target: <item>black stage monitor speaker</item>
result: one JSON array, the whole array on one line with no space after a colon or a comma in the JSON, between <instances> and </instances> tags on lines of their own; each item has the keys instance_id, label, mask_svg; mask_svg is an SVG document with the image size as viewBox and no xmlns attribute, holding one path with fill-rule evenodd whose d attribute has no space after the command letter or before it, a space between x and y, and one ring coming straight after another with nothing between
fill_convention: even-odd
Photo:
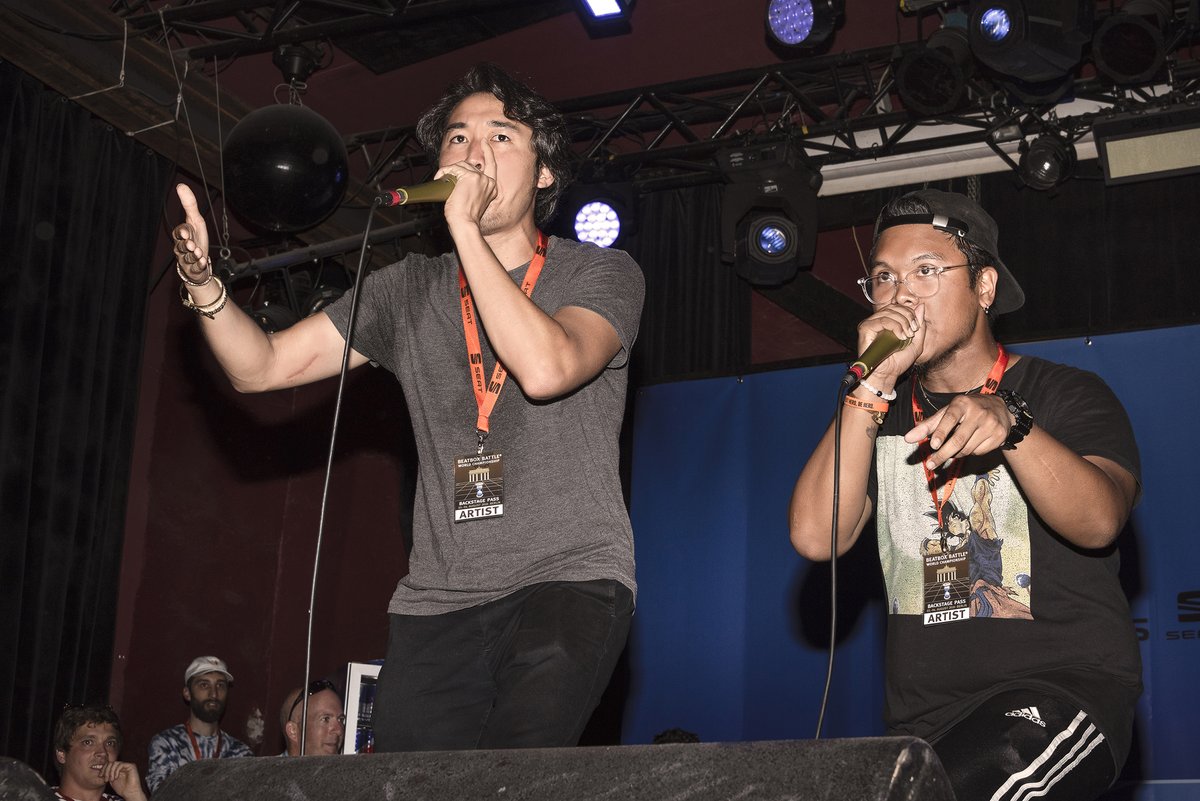
<instances>
[{"instance_id":1,"label":"black stage monitor speaker","mask_svg":"<svg viewBox=\"0 0 1200 801\"><path fill-rule=\"evenodd\" d=\"M188 764L173 774L154 796L154 801L331 801L335 800L455 801L713 801L731 799L742 801L954 801L946 775L929 745L916 738L863 738L856 739L506 750L209 760Z\"/></svg>"},{"instance_id":2,"label":"black stage monitor speaker","mask_svg":"<svg viewBox=\"0 0 1200 801\"><path fill-rule=\"evenodd\" d=\"M41 776L28 765L15 759L0 756L0 801L57 801L55 794L43 780Z\"/></svg>"}]
</instances>

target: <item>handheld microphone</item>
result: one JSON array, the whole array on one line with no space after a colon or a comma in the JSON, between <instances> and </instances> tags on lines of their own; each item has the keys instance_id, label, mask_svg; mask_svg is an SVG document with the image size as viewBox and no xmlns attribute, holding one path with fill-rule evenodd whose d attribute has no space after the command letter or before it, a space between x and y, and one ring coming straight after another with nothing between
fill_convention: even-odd
<instances>
[{"instance_id":1,"label":"handheld microphone","mask_svg":"<svg viewBox=\"0 0 1200 801\"><path fill-rule=\"evenodd\" d=\"M904 348L910 343L912 339L902 339L888 330L882 330L864 351L857 361L851 364L846 374L842 380L843 385L850 386L868 376L877 368L879 364L891 355Z\"/></svg>"},{"instance_id":2,"label":"handheld microphone","mask_svg":"<svg viewBox=\"0 0 1200 801\"><path fill-rule=\"evenodd\" d=\"M457 178L452 175L447 175L436 180L407 187L403 187L384 192L376 196L375 203L380 206L385 207L404 205L415 203L429 203L444 202L448 199L456 184Z\"/></svg>"}]
</instances>

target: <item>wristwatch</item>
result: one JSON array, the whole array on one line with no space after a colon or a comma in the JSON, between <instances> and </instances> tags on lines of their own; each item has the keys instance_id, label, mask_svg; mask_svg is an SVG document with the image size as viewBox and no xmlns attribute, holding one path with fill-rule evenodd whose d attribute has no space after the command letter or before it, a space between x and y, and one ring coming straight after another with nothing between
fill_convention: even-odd
<instances>
[{"instance_id":1,"label":"wristwatch","mask_svg":"<svg viewBox=\"0 0 1200 801\"><path fill-rule=\"evenodd\" d=\"M999 389L996 394L999 398L1003 400L1008 410L1013 416L1015 421L1009 431L1006 439L1001 447L1005 450L1013 450L1029 434L1033 424L1033 416L1024 398L1014 391L1006 389Z\"/></svg>"}]
</instances>

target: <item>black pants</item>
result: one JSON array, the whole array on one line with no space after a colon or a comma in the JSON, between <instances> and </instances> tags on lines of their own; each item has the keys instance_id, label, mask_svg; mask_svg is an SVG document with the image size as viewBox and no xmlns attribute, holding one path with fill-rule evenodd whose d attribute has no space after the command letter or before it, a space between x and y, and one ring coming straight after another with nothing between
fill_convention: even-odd
<instances>
[{"instance_id":1,"label":"black pants","mask_svg":"<svg viewBox=\"0 0 1200 801\"><path fill-rule=\"evenodd\" d=\"M600 580L584 582L551 582L534 585L485 605L436 616L391 615L389 642L376 693L373 715L376 751L453 750L482 748L574 746L578 741L609 680L627 639L633 608L632 593L617 581Z\"/></svg>"},{"instance_id":2,"label":"black pants","mask_svg":"<svg viewBox=\"0 0 1200 801\"><path fill-rule=\"evenodd\" d=\"M931 743L946 770L958 801L1068 801L1083 801L1096 798L1109 787L1116 775L1115 759L1102 733L1096 728L1091 718L1070 700L1041 689L1015 689L995 695Z\"/></svg>"}]
</instances>

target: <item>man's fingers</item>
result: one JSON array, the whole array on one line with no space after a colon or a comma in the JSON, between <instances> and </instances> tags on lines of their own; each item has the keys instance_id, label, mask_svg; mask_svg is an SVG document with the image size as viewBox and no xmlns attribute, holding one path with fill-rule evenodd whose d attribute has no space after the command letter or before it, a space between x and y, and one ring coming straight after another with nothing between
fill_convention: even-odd
<instances>
[{"instance_id":1,"label":"man's fingers","mask_svg":"<svg viewBox=\"0 0 1200 801\"><path fill-rule=\"evenodd\" d=\"M174 252L179 263L189 268L198 265L206 268L207 231L203 218L200 213L195 195L187 184L179 183L175 188L185 214L185 222L175 227L172 232L175 243ZM189 273L200 274L190 268Z\"/></svg>"},{"instance_id":2,"label":"man's fingers","mask_svg":"<svg viewBox=\"0 0 1200 801\"><path fill-rule=\"evenodd\" d=\"M202 231L206 231L204 220L200 212L196 198L190 187L181 183L176 186L178 196L185 215L186 224L190 225L192 229L190 238L197 239Z\"/></svg>"},{"instance_id":3,"label":"man's fingers","mask_svg":"<svg viewBox=\"0 0 1200 801\"><path fill-rule=\"evenodd\" d=\"M198 203L192 190L185 184L180 183L176 186L178 196L186 216L187 216L190 223L192 217L199 217Z\"/></svg>"},{"instance_id":4,"label":"man's fingers","mask_svg":"<svg viewBox=\"0 0 1200 801\"><path fill-rule=\"evenodd\" d=\"M485 174L494 179L496 175L496 163L494 153L490 142L485 139L482 143L481 150L483 158L483 167L481 171Z\"/></svg>"}]
</instances>

